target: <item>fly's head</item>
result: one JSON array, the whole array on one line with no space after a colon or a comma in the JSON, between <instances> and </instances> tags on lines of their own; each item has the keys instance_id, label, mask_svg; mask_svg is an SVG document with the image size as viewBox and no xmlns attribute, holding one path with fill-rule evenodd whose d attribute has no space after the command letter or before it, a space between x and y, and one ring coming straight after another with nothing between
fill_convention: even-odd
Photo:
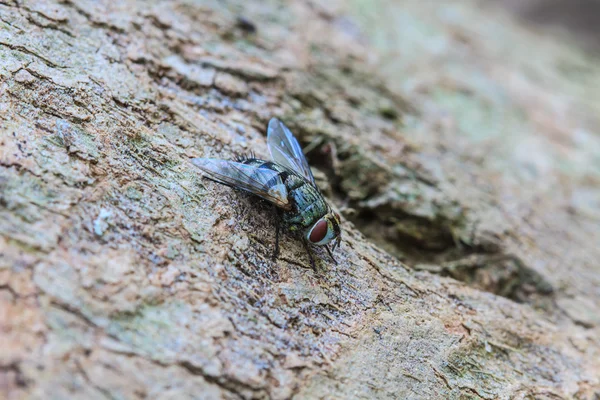
<instances>
[{"instance_id":1,"label":"fly's head","mask_svg":"<svg viewBox=\"0 0 600 400\"><path fill-rule=\"evenodd\" d=\"M321 218L307 231L306 236L307 241L314 245L325 246L335 239L334 249L340 244L341 238L341 229L340 227L341 223L340 216L336 213L331 211Z\"/></svg>"}]
</instances>

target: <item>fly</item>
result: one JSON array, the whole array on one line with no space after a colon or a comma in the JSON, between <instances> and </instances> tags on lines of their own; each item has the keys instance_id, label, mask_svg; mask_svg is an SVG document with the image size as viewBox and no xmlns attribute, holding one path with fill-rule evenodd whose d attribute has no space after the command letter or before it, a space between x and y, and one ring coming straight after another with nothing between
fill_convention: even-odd
<instances>
[{"instance_id":1,"label":"fly","mask_svg":"<svg viewBox=\"0 0 600 400\"><path fill-rule=\"evenodd\" d=\"M333 241L333 251L341 242L340 217L327 202L316 184L311 170L298 142L289 129L279 119L273 118L268 123L267 143L272 161L258 159L254 157L232 161L210 158L195 158L190 161L203 171L207 178L221 184L237 189L241 189L268 201L278 208L284 227L293 232L300 232L313 269L314 261L309 245L325 246L331 258L335 261L328 245ZM279 240L280 222L276 227L276 242L274 255L275 259L279 252Z\"/></svg>"}]
</instances>

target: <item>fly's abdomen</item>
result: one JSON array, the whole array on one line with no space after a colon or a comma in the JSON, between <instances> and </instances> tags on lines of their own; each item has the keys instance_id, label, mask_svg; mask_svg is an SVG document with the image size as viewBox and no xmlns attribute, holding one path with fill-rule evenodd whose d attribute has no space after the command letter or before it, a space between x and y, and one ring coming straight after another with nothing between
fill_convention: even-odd
<instances>
[{"instance_id":1,"label":"fly's abdomen","mask_svg":"<svg viewBox=\"0 0 600 400\"><path fill-rule=\"evenodd\" d=\"M261 174L262 171L271 171L278 172L270 180L265 183L268 188L270 193L279 197L288 197L289 189L285 183L288 173L285 169L272 162L254 158L248 158L244 159L240 159L240 163L256 167L255 174Z\"/></svg>"}]
</instances>

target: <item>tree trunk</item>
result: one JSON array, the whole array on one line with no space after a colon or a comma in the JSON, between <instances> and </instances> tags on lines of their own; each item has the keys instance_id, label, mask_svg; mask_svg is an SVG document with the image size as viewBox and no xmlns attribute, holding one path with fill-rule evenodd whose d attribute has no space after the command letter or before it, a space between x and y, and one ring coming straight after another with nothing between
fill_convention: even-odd
<instances>
[{"instance_id":1,"label":"tree trunk","mask_svg":"<svg viewBox=\"0 0 600 400\"><path fill-rule=\"evenodd\" d=\"M0 1L0 384L7 399L155 398L341 398L562 398L595 399L600 397L600 299L599 108L600 72L595 61L564 39L532 31L487 2L347 1L325 6L309 1L270 2L224 1L123 2L75 0L56 1ZM269 205L202 179L189 157L233 158L251 151L266 158L265 130L272 115L284 121L303 143L320 186L343 215L343 241L334 265L323 251L316 250L317 268L312 270L301 241L283 234L279 259L272 261L276 219Z\"/></svg>"}]
</instances>

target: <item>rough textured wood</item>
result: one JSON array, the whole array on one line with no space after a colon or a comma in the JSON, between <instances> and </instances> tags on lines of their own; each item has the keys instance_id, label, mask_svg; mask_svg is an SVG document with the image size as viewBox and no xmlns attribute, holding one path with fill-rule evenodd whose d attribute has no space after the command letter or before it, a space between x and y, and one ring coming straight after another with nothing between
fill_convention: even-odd
<instances>
[{"instance_id":1,"label":"rough textured wood","mask_svg":"<svg viewBox=\"0 0 600 400\"><path fill-rule=\"evenodd\" d=\"M503 12L478 2L366 2L355 0L325 6L306 1L223 1L123 2L72 0L59 1L0 2L0 385L7 398L216 398L596 398L600 396L599 189L598 90L600 71L578 48L526 29ZM278 261L270 260L275 231L271 207L203 180L187 159L200 156L232 157L251 150L266 156L265 127L271 115L283 119L307 147L318 180L345 217L344 240L334 266L323 253L316 272L309 268L302 244L286 234Z\"/></svg>"}]
</instances>

